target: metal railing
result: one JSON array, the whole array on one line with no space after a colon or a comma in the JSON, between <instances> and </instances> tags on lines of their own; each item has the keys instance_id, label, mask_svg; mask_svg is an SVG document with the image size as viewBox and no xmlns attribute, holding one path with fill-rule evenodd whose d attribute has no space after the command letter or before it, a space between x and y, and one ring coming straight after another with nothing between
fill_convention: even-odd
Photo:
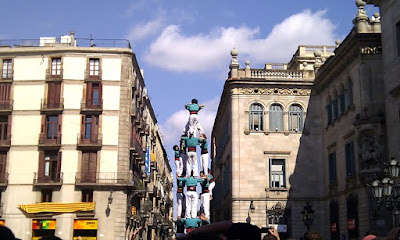
<instances>
[{"instance_id":1,"label":"metal railing","mask_svg":"<svg viewBox=\"0 0 400 240\"><path fill-rule=\"evenodd\" d=\"M102 111L103 107L103 100L101 99L99 99L98 102L90 101L81 101L81 110L84 111Z\"/></svg>"},{"instance_id":2,"label":"metal railing","mask_svg":"<svg viewBox=\"0 0 400 240\"><path fill-rule=\"evenodd\" d=\"M59 101L57 102L48 101L50 100L47 98L45 98L41 100L41 109L42 111L49 110L63 110L64 108L64 98L59 99Z\"/></svg>"},{"instance_id":3,"label":"metal railing","mask_svg":"<svg viewBox=\"0 0 400 240\"><path fill-rule=\"evenodd\" d=\"M102 145L102 134L98 134L98 133L90 135L90 138L85 138L85 133L82 133L78 134L78 141L77 139L78 145L89 145L87 146L94 145Z\"/></svg>"},{"instance_id":4,"label":"metal railing","mask_svg":"<svg viewBox=\"0 0 400 240\"><path fill-rule=\"evenodd\" d=\"M95 184L104 185L123 184L125 185L132 184L132 180L133 178L131 173L127 172L77 172L76 175L75 180L76 184Z\"/></svg>"},{"instance_id":5,"label":"metal railing","mask_svg":"<svg viewBox=\"0 0 400 240\"><path fill-rule=\"evenodd\" d=\"M7 134L7 135L0 136L0 146L10 146L11 144L11 134Z\"/></svg>"},{"instance_id":6,"label":"metal railing","mask_svg":"<svg viewBox=\"0 0 400 240\"><path fill-rule=\"evenodd\" d=\"M3 173L0 173L0 185L7 185L8 183L8 176L9 174L5 172L1 172Z\"/></svg>"},{"instance_id":7,"label":"metal railing","mask_svg":"<svg viewBox=\"0 0 400 240\"><path fill-rule=\"evenodd\" d=\"M126 39L101 39L79 38L75 38L75 42L69 42L63 43L60 38L50 38L46 39L20 39L0 40L0 47L30 47L53 46L65 46L88 47L93 47L114 48L131 48L130 41Z\"/></svg>"},{"instance_id":8,"label":"metal railing","mask_svg":"<svg viewBox=\"0 0 400 240\"><path fill-rule=\"evenodd\" d=\"M13 108L13 100L9 100L11 99L7 100L0 100L0 111L11 111Z\"/></svg>"},{"instance_id":9,"label":"metal railing","mask_svg":"<svg viewBox=\"0 0 400 240\"><path fill-rule=\"evenodd\" d=\"M34 179L33 183L36 184L43 184L50 185L55 184L53 185L58 185L62 184L63 180L63 173L58 171L53 173L48 173L52 176L47 176L43 173L40 174L36 172L34 174Z\"/></svg>"},{"instance_id":10,"label":"metal railing","mask_svg":"<svg viewBox=\"0 0 400 240\"><path fill-rule=\"evenodd\" d=\"M61 143L62 135L61 133L57 133L54 137L54 135L49 137L47 133L43 133L39 134L39 145L60 145ZM58 129L60 129L60 127L62 126L58 125Z\"/></svg>"}]
</instances>

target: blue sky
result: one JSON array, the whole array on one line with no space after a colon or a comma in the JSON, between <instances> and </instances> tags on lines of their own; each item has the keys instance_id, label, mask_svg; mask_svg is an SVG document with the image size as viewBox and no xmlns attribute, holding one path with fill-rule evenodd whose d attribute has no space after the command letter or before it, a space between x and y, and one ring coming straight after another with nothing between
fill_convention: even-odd
<instances>
[{"instance_id":1,"label":"blue sky","mask_svg":"<svg viewBox=\"0 0 400 240\"><path fill-rule=\"evenodd\" d=\"M168 155L172 159L172 146L178 142L178 137L188 117L188 113L182 107L193 98L197 98L201 104L206 104L205 109L200 112L199 119L209 137L223 85L229 70L230 50L235 46L239 51L239 62L243 68L245 60L250 60L252 68L263 68L264 63L269 62L279 63L289 61L299 45L310 45L314 44L333 45L336 39L343 40L352 28L352 19L356 16L357 9L354 0L290 0L278 1L256 0L249 1L227 0L184 0L138 0L134 1L76 0L63 1L45 0L38 1L24 0L5 1L2 5L2 20L8 19L0 27L0 39L35 39L41 37L59 37L73 30L78 38L113 39L129 39L138 59L139 65L144 71L144 76L149 95L160 125ZM370 17L378 9L371 6L366 6L367 13Z\"/></svg>"}]
</instances>

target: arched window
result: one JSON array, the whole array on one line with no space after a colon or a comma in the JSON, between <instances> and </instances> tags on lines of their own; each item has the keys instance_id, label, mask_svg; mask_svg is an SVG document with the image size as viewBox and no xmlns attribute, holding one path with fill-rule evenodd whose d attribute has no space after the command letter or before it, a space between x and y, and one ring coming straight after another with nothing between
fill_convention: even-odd
<instances>
[{"instance_id":1,"label":"arched window","mask_svg":"<svg viewBox=\"0 0 400 240\"><path fill-rule=\"evenodd\" d=\"M346 108L349 109L353 104L353 91L352 87L353 85L351 80L350 77L347 81L346 86L346 97L345 95L346 101Z\"/></svg>"},{"instance_id":2,"label":"arched window","mask_svg":"<svg viewBox=\"0 0 400 240\"><path fill-rule=\"evenodd\" d=\"M280 104L272 104L269 111L269 123L270 131L283 131L283 110Z\"/></svg>"},{"instance_id":3,"label":"arched window","mask_svg":"<svg viewBox=\"0 0 400 240\"><path fill-rule=\"evenodd\" d=\"M326 108L327 120L327 125L330 125L332 122L332 104L331 99L332 98L328 97Z\"/></svg>"},{"instance_id":4,"label":"arched window","mask_svg":"<svg viewBox=\"0 0 400 240\"><path fill-rule=\"evenodd\" d=\"M250 108L250 113L249 126L251 131L262 131L264 130L263 123L263 114L264 110L262 106L259 104L252 104Z\"/></svg>"},{"instance_id":5,"label":"arched window","mask_svg":"<svg viewBox=\"0 0 400 240\"><path fill-rule=\"evenodd\" d=\"M334 96L332 103L333 116L333 120L334 120L338 119L339 113L339 108L338 95L336 90L335 89L333 97Z\"/></svg>"},{"instance_id":6,"label":"arched window","mask_svg":"<svg viewBox=\"0 0 400 240\"><path fill-rule=\"evenodd\" d=\"M339 115L343 115L346 109L345 96L345 92L343 84L340 86L339 93Z\"/></svg>"},{"instance_id":7,"label":"arched window","mask_svg":"<svg viewBox=\"0 0 400 240\"><path fill-rule=\"evenodd\" d=\"M298 131L302 131L303 129L303 111L300 105L296 104L294 104L290 106L289 111L289 131L297 132Z\"/></svg>"}]
</instances>

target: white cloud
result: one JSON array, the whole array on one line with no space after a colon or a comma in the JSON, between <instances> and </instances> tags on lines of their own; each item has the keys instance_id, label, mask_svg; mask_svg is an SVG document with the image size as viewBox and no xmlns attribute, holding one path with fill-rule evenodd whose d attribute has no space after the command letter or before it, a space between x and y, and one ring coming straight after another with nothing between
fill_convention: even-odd
<instances>
[{"instance_id":1,"label":"white cloud","mask_svg":"<svg viewBox=\"0 0 400 240\"><path fill-rule=\"evenodd\" d=\"M299 45L334 45L335 36L334 32L335 26L330 20L325 17L326 11L320 11L313 13L308 9L302 12L289 17L279 24L275 25L271 33L266 37L259 37L260 33L259 28L251 28L244 26L238 28L232 27L225 28L225 27L218 28L207 34L200 34L188 36L183 33L178 25L170 25L164 28L159 37L152 44L144 59L149 63L171 71L182 72L204 72L212 70L227 68L229 61L229 51L235 46L239 51L239 60L244 61L248 59L254 64L262 64L266 62L287 62L294 53Z\"/></svg>"},{"instance_id":2,"label":"white cloud","mask_svg":"<svg viewBox=\"0 0 400 240\"><path fill-rule=\"evenodd\" d=\"M146 23L141 23L137 24L131 28L126 38L130 40L134 43L138 42L151 36L158 34L160 30L163 26L164 19L161 15L159 17L150 21Z\"/></svg>"}]
</instances>

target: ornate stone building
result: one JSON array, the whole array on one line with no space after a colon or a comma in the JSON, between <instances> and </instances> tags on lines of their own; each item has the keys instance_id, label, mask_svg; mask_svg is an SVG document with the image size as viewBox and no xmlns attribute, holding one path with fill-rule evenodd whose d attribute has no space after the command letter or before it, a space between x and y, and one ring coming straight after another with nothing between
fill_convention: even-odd
<instances>
[{"instance_id":1,"label":"ornate stone building","mask_svg":"<svg viewBox=\"0 0 400 240\"><path fill-rule=\"evenodd\" d=\"M146 225L142 237L146 239L165 238L171 226L172 197L170 168L157 122L136 57L127 40L106 40L80 39L71 34L59 38L41 38L37 40L0 40L0 140L0 167L1 209L0 223L10 227L17 237L23 239L38 239L44 235L54 235L66 239L77 239L79 235L84 239L125 239L130 232L140 225Z\"/></svg>"},{"instance_id":2,"label":"ornate stone building","mask_svg":"<svg viewBox=\"0 0 400 240\"><path fill-rule=\"evenodd\" d=\"M365 2L357 0L358 11L354 20L354 27L342 43L337 41L336 46L300 46L288 64L266 64L264 69L251 69L248 60L244 69L239 67L237 50L232 50L232 59L228 78L225 83L212 134L212 169L217 183L211 208L213 220L231 219L235 222L249 221L261 227L270 224L279 224L285 232L282 237L300 237L307 229L303 221L302 211L307 203L315 210L311 228L321 233L324 238L339 239L343 236L349 239L361 238L368 230L384 234L392 227L392 214L383 207L378 212L375 200L366 184L370 183L377 165L388 161L392 152L398 154L398 150L388 151L388 130L398 116L398 106L396 115L385 113L392 104L387 98L383 67L380 18L378 13L369 19L364 9ZM398 76L392 83L398 87L399 81Z\"/></svg>"}]
</instances>

